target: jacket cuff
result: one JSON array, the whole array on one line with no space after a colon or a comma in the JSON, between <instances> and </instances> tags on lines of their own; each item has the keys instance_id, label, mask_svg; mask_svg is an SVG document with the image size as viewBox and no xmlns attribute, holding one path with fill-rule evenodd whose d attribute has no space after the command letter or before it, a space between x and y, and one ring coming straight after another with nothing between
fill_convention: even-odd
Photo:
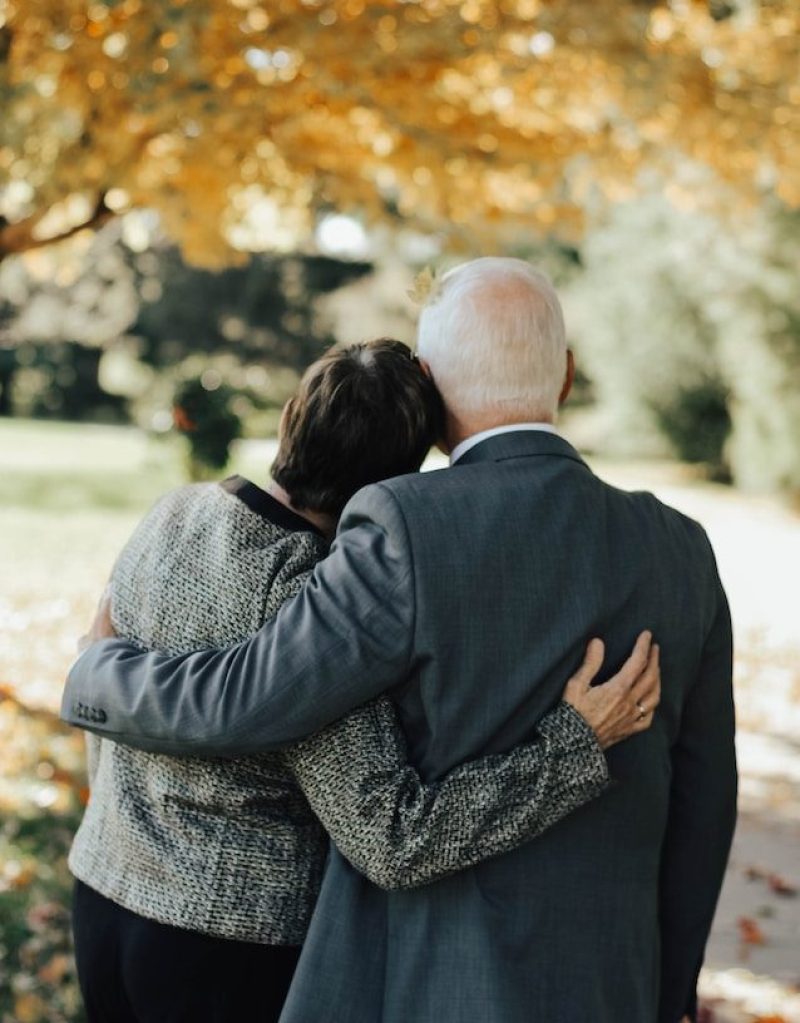
<instances>
[{"instance_id":1,"label":"jacket cuff","mask_svg":"<svg viewBox=\"0 0 800 1023\"><path fill-rule=\"evenodd\" d=\"M586 775L586 780L599 786L604 787L611 783L611 779L605 755L593 730L579 712L566 702L562 701L538 723L537 729L550 740L553 751L562 756L570 755L579 752L583 754L581 761L582 774Z\"/></svg>"}]
</instances>

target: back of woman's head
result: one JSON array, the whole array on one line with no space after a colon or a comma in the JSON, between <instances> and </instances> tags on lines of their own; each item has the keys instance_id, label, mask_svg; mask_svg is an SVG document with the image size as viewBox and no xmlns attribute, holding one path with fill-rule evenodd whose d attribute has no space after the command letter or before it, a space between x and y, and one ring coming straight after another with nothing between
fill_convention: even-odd
<instances>
[{"instance_id":1,"label":"back of woman's head","mask_svg":"<svg viewBox=\"0 0 800 1023\"><path fill-rule=\"evenodd\" d=\"M295 507L338 516L350 497L364 485L418 470L431 445L441 437L443 429L443 409L438 391L409 348L397 340L381 339L330 350L304 373L297 395L287 404L282 423L278 455L272 467L272 478L286 491Z\"/></svg>"}]
</instances>

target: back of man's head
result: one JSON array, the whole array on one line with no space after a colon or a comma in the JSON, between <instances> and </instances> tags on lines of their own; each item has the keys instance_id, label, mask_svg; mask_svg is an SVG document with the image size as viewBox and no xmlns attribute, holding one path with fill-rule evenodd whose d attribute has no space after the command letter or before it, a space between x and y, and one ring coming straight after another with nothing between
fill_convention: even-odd
<instances>
[{"instance_id":1,"label":"back of man's head","mask_svg":"<svg viewBox=\"0 0 800 1023\"><path fill-rule=\"evenodd\" d=\"M563 315L557 295L548 277L520 259L485 257L461 265L448 272L421 313L418 330L418 353L428 363L449 411L463 422L495 423L554 420L566 372L566 342Z\"/></svg>"}]
</instances>

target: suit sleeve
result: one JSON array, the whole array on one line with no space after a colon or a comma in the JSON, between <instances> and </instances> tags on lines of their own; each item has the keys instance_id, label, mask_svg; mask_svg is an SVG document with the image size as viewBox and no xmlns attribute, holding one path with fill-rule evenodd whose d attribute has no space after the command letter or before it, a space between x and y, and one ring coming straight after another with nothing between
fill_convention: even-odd
<instances>
[{"instance_id":1,"label":"suit sleeve","mask_svg":"<svg viewBox=\"0 0 800 1023\"><path fill-rule=\"evenodd\" d=\"M392 702L384 696L287 751L287 759L312 808L343 855L374 883L387 890L420 886L514 848L547 830L575 809L599 795L610 782L606 762L593 731L575 710L563 702L541 719L534 740L506 754L488 756L461 765L436 782L425 784L408 761L406 742Z\"/></svg>"},{"instance_id":2,"label":"suit sleeve","mask_svg":"<svg viewBox=\"0 0 800 1023\"><path fill-rule=\"evenodd\" d=\"M107 640L90 647L70 670L62 705L62 717L71 723L141 749L170 754L232 757L274 749L318 730L406 678L412 667L412 646L415 610L413 568L404 520L391 492L383 484L363 489L349 504L330 555L315 568L306 586L251 638L225 650L208 650L177 656L143 651L122 640Z\"/></svg>"},{"instance_id":3,"label":"suit sleeve","mask_svg":"<svg viewBox=\"0 0 800 1023\"><path fill-rule=\"evenodd\" d=\"M727 863L736 819L737 776L734 741L735 724L732 685L732 629L727 599L717 577L716 613L703 652L699 674L686 699L678 740L672 751L672 781L668 822L663 849L660 883L661 954L662 958L659 1023L676 1023L686 1014L695 1020L697 981Z\"/></svg>"}]
</instances>

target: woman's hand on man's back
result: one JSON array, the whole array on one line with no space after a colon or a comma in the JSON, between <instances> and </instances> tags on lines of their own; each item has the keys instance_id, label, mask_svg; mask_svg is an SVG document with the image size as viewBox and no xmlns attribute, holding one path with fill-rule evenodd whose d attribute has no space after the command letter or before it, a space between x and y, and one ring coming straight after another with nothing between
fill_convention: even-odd
<instances>
[{"instance_id":1,"label":"woman's hand on man's back","mask_svg":"<svg viewBox=\"0 0 800 1023\"><path fill-rule=\"evenodd\" d=\"M652 634L647 630L640 634L629 657L618 672L602 685L591 686L602 665L605 649L601 639L592 639L588 645L583 664L567 684L563 699L581 714L595 733L601 747L605 749L633 735L648 729L652 723L655 709L660 701L660 687L659 646L652 642Z\"/></svg>"}]
</instances>

